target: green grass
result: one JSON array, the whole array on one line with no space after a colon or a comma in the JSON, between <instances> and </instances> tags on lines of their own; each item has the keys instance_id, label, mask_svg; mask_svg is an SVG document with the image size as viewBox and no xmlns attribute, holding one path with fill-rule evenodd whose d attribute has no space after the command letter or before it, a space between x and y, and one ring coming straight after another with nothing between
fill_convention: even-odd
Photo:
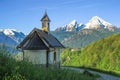
<instances>
[{"instance_id":1,"label":"green grass","mask_svg":"<svg viewBox=\"0 0 120 80\"><path fill-rule=\"evenodd\" d=\"M0 49L0 80L96 80L96 76L92 76L92 77L85 75L77 71L64 69L52 68L46 68L38 66L33 65L33 64L26 61L19 61L19 62L14 59L10 56L7 54L9 53L4 50Z\"/></svg>"},{"instance_id":2,"label":"green grass","mask_svg":"<svg viewBox=\"0 0 120 80\"><path fill-rule=\"evenodd\" d=\"M104 38L93 43L92 43L85 47L77 50L76 51L72 51L72 49L66 49L62 52L61 57L61 62L62 66L71 66L80 67L82 66L88 68L97 70L108 73L118 75L119 77L120 73L120 34L114 34L114 35Z\"/></svg>"}]
</instances>

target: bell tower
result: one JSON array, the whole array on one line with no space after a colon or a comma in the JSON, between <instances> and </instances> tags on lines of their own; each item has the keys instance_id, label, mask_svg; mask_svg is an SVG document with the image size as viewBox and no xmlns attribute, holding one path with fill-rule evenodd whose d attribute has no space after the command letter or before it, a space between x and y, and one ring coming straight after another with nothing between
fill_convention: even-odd
<instances>
[{"instance_id":1,"label":"bell tower","mask_svg":"<svg viewBox=\"0 0 120 80\"><path fill-rule=\"evenodd\" d=\"M50 31L50 20L48 16L46 10L41 20L42 24L42 30L48 32Z\"/></svg>"}]
</instances>

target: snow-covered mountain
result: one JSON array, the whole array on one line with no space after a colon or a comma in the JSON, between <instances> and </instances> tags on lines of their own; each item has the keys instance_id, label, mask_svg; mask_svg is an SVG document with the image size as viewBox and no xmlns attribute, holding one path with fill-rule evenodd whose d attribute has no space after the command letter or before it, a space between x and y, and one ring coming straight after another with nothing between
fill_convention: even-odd
<instances>
[{"instance_id":1,"label":"snow-covered mountain","mask_svg":"<svg viewBox=\"0 0 120 80\"><path fill-rule=\"evenodd\" d=\"M82 24L78 24L76 20L71 21L69 24L68 24L62 27L57 28L55 31L57 31L66 32L77 31L81 30L84 26L84 24L80 23Z\"/></svg>"},{"instance_id":2,"label":"snow-covered mountain","mask_svg":"<svg viewBox=\"0 0 120 80\"><path fill-rule=\"evenodd\" d=\"M14 29L3 29L5 30L0 29L0 44L6 44L4 45L14 46L20 43L25 37L25 35L21 32Z\"/></svg>"},{"instance_id":3,"label":"snow-covered mountain","mask_svg":"<svg viewBox=\"0 0 120 80\"><path fill-rule=\"evenodd\" d=\"M110 23L97 16L95 16L91 18L84 28L85 29L102 29L100 28L104 29L107 29L111 31L114 31L116 27Z\"/></svg>"},{"instance_id":4,"label":"snow-covered mountain","mask_svg":"<svg viewBox=\"0 0 120 80\"><path fill-rule=\"evenodd\" d=\"M115 26L108 22L97 16L95 16L91 18L88 23L84 24L78 24L76 20L74 20L68 24L62 27L57 28L55 31L67 32L74 31L79 31L83 29L108 29L109 31L113 31L117 28Z\"/></svg>"}]
</instances>

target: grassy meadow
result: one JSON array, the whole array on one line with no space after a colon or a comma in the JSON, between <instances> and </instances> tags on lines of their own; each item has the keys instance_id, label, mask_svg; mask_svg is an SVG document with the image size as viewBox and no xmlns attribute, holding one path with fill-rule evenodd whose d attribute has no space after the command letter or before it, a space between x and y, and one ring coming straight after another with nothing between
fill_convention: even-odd
<instances>
[{"instance_id":1,"label":"grassy meadow","mask_svg":"<svg viewBox=\"0 0 120 80\"><path fill-rule=\"evenodd\" d=\"M6 51L2 49L0 49L0 80L96 80L96 76L89 76L84 74L77 71L69 70L65 69L51 68L46 68L38 66L33 65L33 64L26 61L17 61L10 56L7 51Z\"/></svg>"}]
</instances>

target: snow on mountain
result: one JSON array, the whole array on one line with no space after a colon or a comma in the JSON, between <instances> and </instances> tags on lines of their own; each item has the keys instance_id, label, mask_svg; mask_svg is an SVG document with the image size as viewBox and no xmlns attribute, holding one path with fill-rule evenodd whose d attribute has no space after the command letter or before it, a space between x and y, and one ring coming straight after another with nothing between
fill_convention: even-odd
<instances>
[{"instance_id":1,"label":"snow on mountain","mask_svg":"<svg viewBox=\"0 0 120 80\"><path fill-rule=\"evenodd\" d=\"M0 29L0 44L2 44L14 46L20 43L25 37L25 35L21 32L14 29L3 29L5 30Z\"/></svg>"},{"instance_id":2,"label":"snow on mountain","mask_svg":"<svg viewBox=\"0 0 120 80\"><path fill-rule=\"evenodd\" d=\"M9 29L5 29L4 31L3 29L3 33L6 35L14 35L13 31Z\"/></svg>"},{"instance_id":3,"label":"snow on mountain","mask_svg":"<svg viewBox=\"0 0 120 80\"><path fill-rule=\"evenodd\" d=\"M74 31L74 30L77 25L77 24L76 20L73 20L72 22L68 24L66 28L67 28L66 31Z\"/></svg>"},{"instance_id":4,"label":"snow on mountain","mask_svg":"<svg viewBox=\"0 0 120 80\"><path fill-rule=\"evenodd\" d=\"M93 16L95 17L92 17L91 21L90 19L89 21L84 28L85 29L101 29L102 28L107 29L111 31L114 31L115 30L115 26L108 22L97 16Z\"/></svg>"},{"instance_id":5,"label":"snow on mountain","mask_svg":"<svg viewBox=\"0 0 120 80\"><path fill-rule=\"evenodd\" d=\"M115 26L108 22L97 16L95 16L91 18L88 23L84 25L83 23L78 24L76 20L74 20L68 24L62 27L57 28L55 31L67 32L74 31L79 31L83 29L108 29L110 31L115 31L116 30L116 26Z\"/></svg>"},{"instance_id":6,"label":"snow on mountain","mask_svg":"<svg viewBox=\"0 0 120 80\"><path fill-rule=\"evenodd\" d=\"M76 20L71 21L69 24L68 24L62 27L57 28L55 31L68 32L74 31L78 31L84 27L84 24L78 24Z\"/></svg>"},{"instance_id":7,"label":"snow on mountain","mask_svg":"<svg viewBox=\"0 0 120 80\"><path fill-rule=\"evenodd\" d=\"M79 26L76 27L76 31L78 31L82 30L85 26L85 24L81 23L77 25Z\"/></svg>"}]
</instances>

